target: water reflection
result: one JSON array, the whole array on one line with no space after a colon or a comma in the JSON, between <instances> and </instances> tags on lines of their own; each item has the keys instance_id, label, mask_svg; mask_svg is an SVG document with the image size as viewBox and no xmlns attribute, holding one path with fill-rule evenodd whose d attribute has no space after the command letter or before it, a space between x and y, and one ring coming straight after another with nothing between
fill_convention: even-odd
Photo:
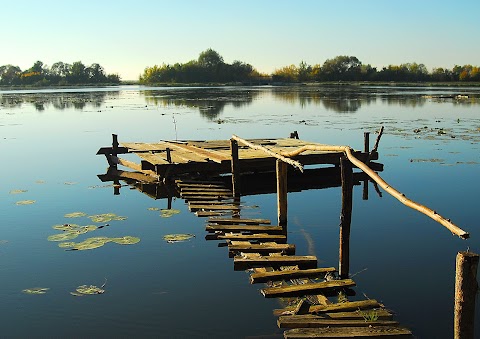
<instances>
[{"instance_id":1,"label":"water reflection","mask_svg":"<svg viewBox=\"0 0 480 339\"><path fill-rule=\"evenodd\" d=\"M145 97L146 102L151 105L170 106L184 106L192 108L198 108L200 115L212 121L219 116L227 105L231 105L236 108L240 108L247 105L251 104L255 98L260 94L260 91L249 89L240 89L208 88L202 88L200 89L151 90L146 90L141 92Z\"/></svg>"},{"instance_id":2,"label":"water reflection","mask_svg":"<svg viewBox=\"0 0 480 339\"><path fill-rule=\"evenodd\" d=\"M46 93L14 93L2 94L0 91L0 106L7 108L21 108L24 106L32 105L37 111L43 111L51 106L53 109L62 110L73 108L79 110L81 110L87 107L98 108L102 106L107 98L107 96L118 98L120 94L120 91L100 92L102 91L95 92L68 92Z\"/></svg>"}]
</instances>

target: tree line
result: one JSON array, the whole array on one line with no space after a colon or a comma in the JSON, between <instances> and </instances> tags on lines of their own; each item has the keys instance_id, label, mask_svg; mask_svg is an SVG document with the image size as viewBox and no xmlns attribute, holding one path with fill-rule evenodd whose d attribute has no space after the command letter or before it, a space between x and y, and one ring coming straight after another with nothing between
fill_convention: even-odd
<instances>
[{"instance_id":1,"label":"tree line","mask_svg":"<svg viewBox=\"0 0 480 339\"><path fill-rule=\"evenodd\" d=\"M378 69L368 64L363 64L356 56L339 56L326 60L323 64L309 65L303 61L298 65L289 65L276 70L271 74L260 74L252 65L239 61L235 61L231 64L225 63L222 56L212 49L208 49L199 55L198 59L182 64L181 63L156 65L152 67L146 67L143 73L139 78L140 83L146 84L161 83L203 83L248 82L269 79L273 82L293 83L298 82L322 82L345 81L412 82L480 82L480 70L479 66L466 65L462 66L456 65L452 69L444 68L435 68L430 72L424 64L408 63L397 65L392 65Z\"/></svg>"},{"instance_id":2,"label":"tree line","mask_svg":"<svg viewBox=\"0 0 480 339\"><path fill-rule=\"evenodd\" d=\"M84 65L80 60L71 64L60 62L56 62L50 68L41 61L37 61L29 69L21 71L20 67L9 64L0 66L0 85L9 86L42 86L59 85L61 86L75 84L120 84L120 76L117 74L106 74L103 67L97 63L94 63L89 66Z\"/></svg>"}]
</instances>

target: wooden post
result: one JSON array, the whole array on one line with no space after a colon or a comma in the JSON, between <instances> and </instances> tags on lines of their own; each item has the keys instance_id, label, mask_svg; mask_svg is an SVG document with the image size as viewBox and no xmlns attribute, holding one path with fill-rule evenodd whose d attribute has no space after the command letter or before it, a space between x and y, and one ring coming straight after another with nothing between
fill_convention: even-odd
<instances>
[{"instance_id":1,"label":"wooden post","mask_svg":"<svg viewBox=\"0 0 480 339\"><path fill-rule=\"evenodd\" d=\"M287 171L288 167L287 163L286 163L281 160L277 159L276 164L277 191L277 198L278 222L279 226L285 226L284 232L286 233L287 217L287 195L288 191L287 186Z\"/></svg>"},{"instance_id":2,"label":"wooden post","mask_svg":"<svg viewBox=\"0 0 480 339\"><path fill-rule=\"evenodd\" d=\"M113 156L117 156L118 154L118 148L119 144L118 141L118 137L116 134L112 134L112 154ZM115 169L117 169L117 165L116 163L112 163L109 165Z\"/></svg>"},{"instance_id":3,"label":"wooden post","mask_svg":"<svg viewBox=\"0 0 480 339\"><path fill-rule=\"evenodd\" d=\"M370 132L364 132L364 151L365 153L369 153L370 149L368 148L370 148L369 143L370 145L369 138Z\"/></svg>"},{"instance_id":4,"label":"wooden post","mask_svg":"<svg viewBox=\"0 0 480 339\"><path fill-rule=\"evenodd\" d=\"M478 289L478 285L476 277L479 260L479 255L471 252L458 252L456 259L456 270L455 293L454 320L454 339L474 339L474 325L475 303Z\"/></svg>"},{"instance_id":5,"label":"wooden post","mask_svg":"<svg viewBox=\"0 0 480 339\"><path fill-rule=\"evenodd\" d=\"M368 200L369 193L369 189L368 184L369 186L369 181L370 180L366 179L364 180L363 181L363 191L362 200Z\"/></svg>"},{"instance_id":6,"label":"wooden post","mask_svg":"<svg viewBox=\"0 0 480 339\"><path fill-rule=\"evenodd\" d=\"M113 186L114 190L114 195L120 195L120 191L121 185L119 180L115 178Z\"/></svg>"},{"instance_id":7,"label":"wooden post","mask_svg":"<svg viewBox=\"0 0 480 339\"><path fill-rule=\"evenodd\" d=\"M231 140L230 138L231 161L232 184L233 197L236 198L240 197L240 180L239 165L239 161L238 142L232 138Z\"/></svg>"},{"instance_id":8,"label":"wooden post","mask_svg":"<svg viewBox=\"0 0 480 339\"><path fill-rule=\"evenodd\" d=\"M346 157L341 157L340 161L341 171L342 202L340 221L339 252L339 275L341 279L346 279L349 275L349 254L350 232L351 218L353 202L353 172L351 163Z\"/></svg>"},{"instance_id":9,"label":"wooden post","mask_svg":"<svg viewBox=\"0 0 480 339\"><path fill-rule=\"evenodd\" d=\"M171 150L170 148L166 148L166 158L167 162L172 163L171 154Z\"/></svg>"}]
</instances>

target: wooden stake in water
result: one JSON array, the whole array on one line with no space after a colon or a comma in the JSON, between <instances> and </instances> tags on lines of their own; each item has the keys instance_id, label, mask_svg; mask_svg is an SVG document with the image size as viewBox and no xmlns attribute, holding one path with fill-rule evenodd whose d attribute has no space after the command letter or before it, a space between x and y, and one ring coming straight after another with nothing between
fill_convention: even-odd
<instances>
[{"instance_id":1,"label":"wooden stake in water","mask_svg":"<svg viewBox=\"0 0 480 339\"><path fill-rule=\"evenodd\" d=\"M340 224L339 247L339 275L341 279L346 279L349 275L349 254L350 232L351 220L353 201L353 171L351 162L345 157L341 157L340 161L341 171L342 203L340 220L341 220Z\"/></svg>"},{"instance_id":2,"label":"wooden stake in water","mask_svg":"<svg viewBox=\"0 0 480 339\"><path fill-rule=\"evenodd\" d=\"M277 189L277 195L278 217L278 222L279 226L286 226L284 231L286 234L287 216L287 195L288 191L287 186L287 164L281 160L278 159L276 162L276 167Z\"/></svg>"},{"instance_id":3,"label":"wooden stake in water","mask_svg":"<svg viewBox=\"0 0 480 339\"><path fill-rule=\"evenodd\" d=\"M236 198L240 197L240 181L239 164L239 160L238 143L236 140L232 139L230 140L231 158L231 165L232 185L233 197Z\"/></svg>"},{"instance_id":4,"label":"wooden stake in water","mask_svg":"<svg viewBox=\"0 0 480 339\"><path fill-rule=\"evenodd\" d=\"M476 296L478 291L477 271L479 260L479 255L471 252L458 252L456 259L456 270L455 293L454 320L454 339L474 339L474 321Z\"/></svg>"}]
</instances>

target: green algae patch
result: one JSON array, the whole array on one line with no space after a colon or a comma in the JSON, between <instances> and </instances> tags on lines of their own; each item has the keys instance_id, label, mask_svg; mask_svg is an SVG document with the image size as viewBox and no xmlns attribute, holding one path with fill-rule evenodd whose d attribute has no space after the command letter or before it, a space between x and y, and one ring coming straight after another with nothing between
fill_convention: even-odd
<instances>
[{"instance_id":1,"label":"green algae patch","mask_svg":"<svg viewBox=\"0 0 480 339\"><path fill-rule=\"evenodd\" d=\"M62 241L71 240L76 238L81 234L83 234L84 233L76 230L72 230L74 231L66 231L62 233L52 235L47 238L48 241Z\"/></svg>"},{"instance_id":2,"label":"green algae patch","mask_svg":"<svg viewBox=\"0 0 480 339\"><path fill-rule=\"evenodd\" d=\"M162 209L160 215L161 217L166 218L172 217L173 215L181 213L180 212L180 210L174 209Z\"/></svg>"},{"instance_id":3,"label":"green algae patch","mask_svg":"<svg viewBox=\"0 0 480 339\"><path fill-rule=\"evenodd\" d=\"M195 235L191 234L168 234L164 236L163 239L169 243L172 243L185 241L190 240L190 239L195 237Z\"/></svg>"},{"instance_id":4,"label":"green algae patch","mask_svg":"<svg viewBox=\"0 0 480 339\"><path fill-rule=\"evenodd\" d=\"M30 205L35 203L37 201L33 200L20 200L22 201L18 201L17 200L16 205Z\"/></svg>"},{"instance_id":5,"label":"green algae patch","mask_svg":"<svg viewBox=\"0 0 480 339\"><path fill-rule=\"evenodd\" d=\"M158 211L161 209L157 207L150 207L148 208L147 209L147 210L152 211Z\"/></svg>"},{"instance_id":6,"label":"green algae patch","mask_svg":"<svg viewBox=\"0 0 480 339\"><path fill-rule=\"evenodd\" d=\"M26 294L37 295L42 294L46 294L49 289L50 288L38 287L32 287L34 288L30 288L22 290L22 292Z\"/></svg>"},{"instance_id":7,"label":"green algae patch","mask_svg":"<svg viewBox=\"0 0 480 339\"><path fill-rule=\"evenodd\" d=\"M71 212L73 213L68 213L63 216L66 218L77 218L87 216L87 214L83 212Z\"/></svg>"},{"instance_id":8,"label":"green algae patch","mask_svg":"<svg viewBox=\"0 0 480 339\"><path fill-rule=\"evenodd\" d=\"M77 296L92 295L96 295L105 293L105 291L103 288L92 285L82 285L77 287L75 292L71 292L72 295Z\"/></svg>"},{"instance_id":9,"label":"green algae patch","mask_svg":"<svg viewBox=\"0 0 480 339\"><path fill-rule=\"evenodd\" d=\"M75 246L77 244L74 242L62 242L57 245L61 248L70 248Z\"/></svg>"}]
</instances>

